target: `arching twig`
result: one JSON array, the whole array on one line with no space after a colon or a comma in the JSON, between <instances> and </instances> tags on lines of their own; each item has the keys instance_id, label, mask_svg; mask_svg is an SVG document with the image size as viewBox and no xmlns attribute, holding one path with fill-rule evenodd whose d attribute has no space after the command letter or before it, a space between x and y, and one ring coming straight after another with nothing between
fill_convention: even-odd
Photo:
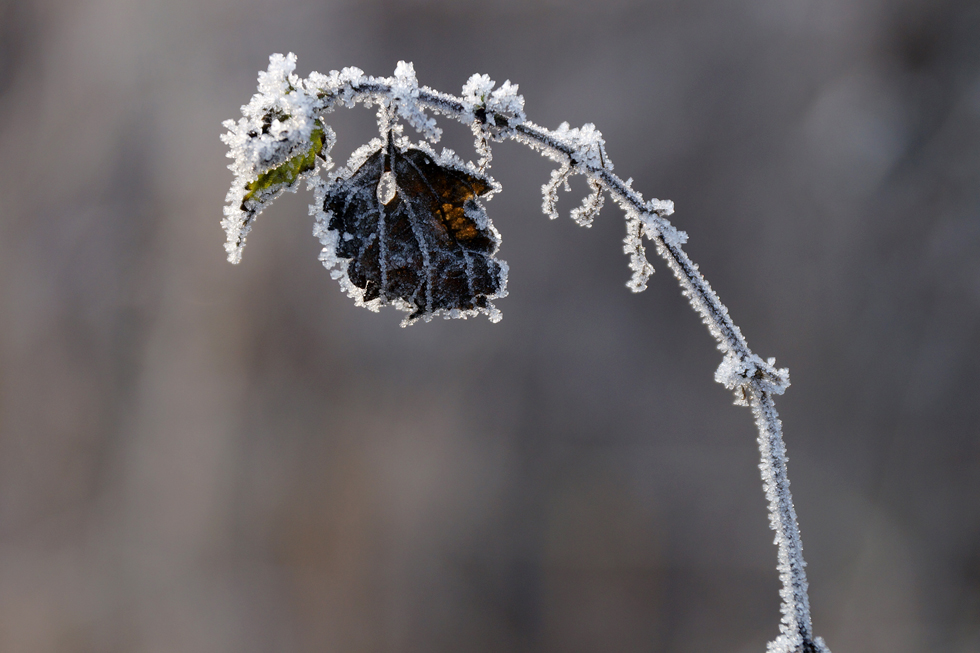
<instances>
[{"instance_id":1,"label":"arching twig","mask_svg":"<svg viewBox=\"0 0 980 653\"><path fill-rule=\"evenodd\" d=\"M777 546L782 605L781 635L767 646L769 653L830 653L821 639L812 635L802 545L789 487L785 446L773 398L789 386L788 370L754 355L720 299L682 248L688 237L669 222L673 203L657 199L647 200L614 172L600 132L592 124L548 130L527 120L517 86L506 82L498 88L486 75L472 75L459 98L418 85L413 66L400 61L393 77L371 77L354 68L301 78L294 74L295 56L272 55L268 71L259 74L259 91L243 109L243 119L225 122L235 180L228 194L224 221L229 261L237 263L256 216L283 191L295 191L304 178L317 190L315 233L325 245L320 259L359 302L373 309L388 302L411 312L428 320L438 307L428 284L424 306L410 295L350 280L352 248L339 245L344 222L357 219L354 196L385 220L390 214L410 223L428 266L434 255L421 229L422 218L436 217L452 235L468 279L467 304L443 303L443 315L461 318L481 311L499 320L499 313L486 300L505 295L506 263L492 259L499 237L475 199L500 190L485 174L491 160L490 143L511 140L524 144L560 165L543 188L545 214L556 218L556 192L573 174L585 175L592 192L572 215L578 223L588 227L607 194L624 210L628 227L624 245L634 275L627 285L636 293L643 290L653 269L646 257L643 236L652 241L677 278L684 294L718 343L723 356L714 378L734 393L736 404L751 406L759 433L760 467ZM322 182L317 173L332 169L329 153L336 139L324 118L338 106L351 107L358 103L379 106L387 145L380 139L355 152L348 166L330 174L329 182ZM418 174L450 179L454 200L441 206L426 199L423 185L436 193L428 178L415 182L416 196L402 187L410 216L399 214L397 169L394 194L384 192L385 203L375 206L370 184L381 184L381 173L392 166L375 162L376 171L360 168L371 161L384 161L383 147L390 148L390 159L407 160ZM426 144L410 145L402 135L401 120L434 144L442 134L432 114L442 115L472 127L480 160L478 167L460 160L448 150L439 156ZM474 290L473 256L483 256L483 295ZM359 252L368 252L377 234L360 234ZM379 278L386 285L391 275L382 259ZM403 256L399 273L410 265ZM343 232L348 242L356 235ZM384 228L378 239L389 237Z\"/></svg>"}]
</instances>

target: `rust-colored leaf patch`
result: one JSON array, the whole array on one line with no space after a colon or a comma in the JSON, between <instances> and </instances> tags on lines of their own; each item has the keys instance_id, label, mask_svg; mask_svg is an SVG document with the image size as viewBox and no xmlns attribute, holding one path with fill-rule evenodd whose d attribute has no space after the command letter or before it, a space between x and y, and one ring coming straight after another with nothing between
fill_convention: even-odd
<instances>
[{"instance_id":1,"label":"rust-colored leaf patch","mask_svg":"<svg viewBox=\"0 0 980 653\"><path fill-rule=\"evenodd\" d=\"M330 216L327 228L337 232L336 257L348 259L346 273L352 285L363 290L363 302L378 300L410 309L409 322L441 313L452 315L476 311L495 314L490 300L504 294L507 264L494 258L500 240L478 198L492 190L488 180L454 166L440 164L426 151L413 147L399 148L389 134L387 143L368 157L347 179L339 179L326 189L323 208Z\"/></svg>"}]
</instances>

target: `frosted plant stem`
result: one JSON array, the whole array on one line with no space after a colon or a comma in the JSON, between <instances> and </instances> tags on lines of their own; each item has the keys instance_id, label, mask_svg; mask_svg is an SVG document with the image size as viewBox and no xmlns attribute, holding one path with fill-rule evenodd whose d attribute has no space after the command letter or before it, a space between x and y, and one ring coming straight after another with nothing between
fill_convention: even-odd
<instances>
[{"instance_id":1,"label":"frosted plant stem","mask_svg":"<svg viewBox=\"0 0 980 653\"><path fill-rule=\"evenodd\" d=\"M590 124L571 130L566 123L553 131L529 122L523 113L524 100L509 81L495 90L489 76L474 75L464 87L461 98L418 85L412 65L400 61L393 77L370 77L351 67L327 76L313 73L305 81L292 74L296 56L273 55L268 73L260 73L260 93L243 110L244 120L225 123L236 179L226 205L229 260L237 262L252 220L286 185L270 185L266 195L245 194L267 170L301 151L281 144L308 143L313 123L326 125L325 116L339 106L352 107L359 102L387 107L384 115L407 123L435 143L441 134L428 110L472 127L484 167L489 161L491 141L516 140L561 165L543 189L545 214L555 218L556 191L573 173L585 176L594 192L572 215L579 224L588 225L601 206L603 190L626 212L627 232L624 250L630 254L634 275L628 286L635 291L643 290L652 268L647 261L641 236L648 236L673 272L690 303L717 342L724 358L714 378L735 393L735 404L750 406L757 422L760 469L778 556L777 569L782 583L780 636L768 644L768 653L830 653L822 639L813 637L801 540L789 486L786 449L773 399L789 386L788 370L775 368L775 359L763 360L752 351L722 301L682 248L688 237L668 221L674 207L670 201L645 200L630 184L614 174L600 133ZM318 224L317 232L326 246L320 258L329 267L337 263L326 226ZM275 134L266 136L270 123ZM332 131L325 140L332 145ZM280 107L275 115L269 107Z\"/></svg>"},{"instance_id":2,"label":"frosted plant stem","mask_svg":"<svg viewBox=\"0 0 980 653\"><path fill-rule=\"evenodd\" d=\"M780 591L782 618L780 638L770 644L770 651L800 651L810 653L827 650L821 639L813 639L808 597L808 588L800 534L789 485L786 450L781 433L781 424L770 392L754 381L751 385L751 405L759 432L758 441L761 456L760 469L769 510L771 528L776 532L775 542L778 548L778 568L782 587Z\"/></svg>"}]
</instances>

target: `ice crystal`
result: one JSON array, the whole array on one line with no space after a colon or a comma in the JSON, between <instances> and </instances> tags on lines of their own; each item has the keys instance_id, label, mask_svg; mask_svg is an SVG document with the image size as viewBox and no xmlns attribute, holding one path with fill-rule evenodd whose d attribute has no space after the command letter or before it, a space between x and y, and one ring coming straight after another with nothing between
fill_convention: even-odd
<instances>
[{"instance_id":1,"label":"ice crystal","mask_svg":"<svg viewBox=\"0 0 980 653\"><path fill-rule=\"evenodd\" d=\"M475 107L484 107L487 100L495 84L495 83L487 74L473 74L462 87L462 97L464 101Z\"/></svg>"},{"instance_id":2,"label":"ice crystal","mask_svg":"<svg viewBox=\"0 0 980 653\"><path fill-rule=\"evenodd\" d=\"M591 227L593 221L600 211L604 204L604 192L600 183L594 179L590 179L588 183L591 189L591 193L583 199L582 204L571 212L571 217L578 225L586 227Z\"/></svg>"},{"instance_id":3,"label":"ice crystal","mask_svg":"<svg viewBox=\"0 0 980 653\"><path fill-rule=\"evenodd\" d=\"M612 165L608 164L605 155L605 142L601 134L592 123L588 123L579 128L570 128L568 122L563 122L556 131L556 138L570 149L573 162L590 170L605 169L612 170Z\"/></svg>"},{"instance_id":4,"label":"ice crystal","mask_svg":"<svg viewBox=\"0 0 980 653\"><path fill-rule=\"evenodd\" d=\"M627 234L624 240L623 252L630 256L629 268L633 273L631 279L627 283L627 287L634 292L641 292L646 289L649 278L655 270L646 257L646 251L643 241L643 237L645 229L641 214L628 215L626 223Z\"/></svg>"},{"instance_id":5,"label":"ice crystal","mask_svg":"<svg viewBox=\"0 0 980 653\"><path fill-rule=\"evenodd\" d=\"M748 397L745 390L748 383L754 381L758 383L768 391L774 394L783 394L790 384L789 377L789 372L787 368L775 369L775 358L769 358L766 362L754 354L741 357L734 351L730 350L725 355L715 374L715 381L736 392L736 403L740 405L748 405Z\"/></svg>"},{"instance_id":6,"label":"ice crystal","mask_svg":"<svg viewBox=\"0 0 980 653\"><path fill-rule=\"evenodd\" d=\"M568 193L571 189L568 181L572 171L572 166L567 163L563 163L562 166L552 172L550 181L542 186L543 201L542 206L543 212L551 219L557 219L559 216L557 209L558 196L557 193L559 186L563 186Z\"/></svg>"},{"instance_id":7,"label":"ice crystal","mask_svg":"<svg viewBox=\"0 0 980 653\"><path fill-rule=\"evenodd\" d=\"M436 125L435 119L425 114L418 103L419 88L415 73L413 64L399 61L396 67L395 73L391 86L391 98L398 115L421 134L433 142L437 142L441 135L441 131Z\"/></svg>"}]
</instances>

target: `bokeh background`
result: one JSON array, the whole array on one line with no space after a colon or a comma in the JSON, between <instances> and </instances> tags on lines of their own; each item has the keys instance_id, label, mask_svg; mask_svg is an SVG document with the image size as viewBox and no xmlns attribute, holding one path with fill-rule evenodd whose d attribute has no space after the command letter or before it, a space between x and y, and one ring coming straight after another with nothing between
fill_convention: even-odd
<instances>
[{"instance_id":1,"label":"bokeh background","mask_svg":"<svg viewBox=\"0 0 980 653\"><path fill-rule=\"evenodd\" d=\"M596 123L619 173L646 195L676 201L675 223L690 234L689 251L727 304L756 352L790 368L793 385L780 401L809 570L815 631L837 652L980 652L980 5L974 0L604 0L416 1L294 0L0 0L0 651L12 653L411 652L761 652L778 631L778 586L750 414L712 379L720 355L662 263L645 294L630 294L622 217L611 203L590 230L545 219L538 207L552 164L513 143L497 146L492 172L505 190L488 204L512 272L502 322L441 320L400 329L400 312L357 309L319 265L306 192L284 196L259 219L240 267L225 263L219 219L230 175L219 122L238 116L271 52L297 52L302 75L354 65L371 74L390 75L399 59L413 61L421 83L455 94L473 72L521 84L529 118L543 125ZM376 133L372 113L363 108L334 115L338 161ZM473 158L468 129L444 122L446 144ZM560 209L575 207L586 187L578 182Z\"/></svg>"}]
</instances>

